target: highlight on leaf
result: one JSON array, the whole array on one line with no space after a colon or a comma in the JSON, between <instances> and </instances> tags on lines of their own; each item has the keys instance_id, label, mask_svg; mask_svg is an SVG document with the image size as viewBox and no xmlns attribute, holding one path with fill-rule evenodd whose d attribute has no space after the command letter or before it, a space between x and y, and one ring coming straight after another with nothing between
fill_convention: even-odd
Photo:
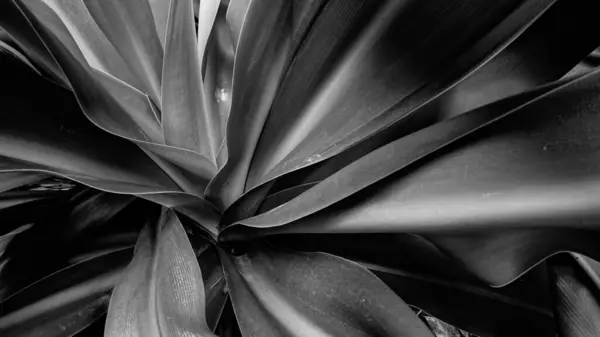
<instances>
[{"instance_id":1,"label":"highlight on leaf","mask_svg":"<svg viewBox=\"0 0 600 337\"><path fill-rule=\"evenodd\" d=\"M600 335L599 163L600 35L595 34L600 2L592 0L214 0L6 0L0 2L0 234L0 336L150 336L263 336L567 337Z\"/></svg>"}]
</instances>

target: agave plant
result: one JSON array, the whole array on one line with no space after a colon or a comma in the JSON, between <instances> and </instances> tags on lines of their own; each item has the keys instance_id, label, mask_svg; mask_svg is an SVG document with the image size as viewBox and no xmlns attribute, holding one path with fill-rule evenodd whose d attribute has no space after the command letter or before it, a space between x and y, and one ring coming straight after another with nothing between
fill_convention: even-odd
<instances>
[{"instance_id":1,"label":"agave plant","mask_svg":"<svg viewBox=\"0 0 600 337\"><path fill-rule=\"evenodd\" d=\"M595 33L599 3L594 0L189 0L5 0L0 3L1 92L0 159L0 335L7 336L441 336L445 334L491 336L600 336L599 265L600 181L600 72L595 70L600 35Z\"/></svg>"}]
</instances>

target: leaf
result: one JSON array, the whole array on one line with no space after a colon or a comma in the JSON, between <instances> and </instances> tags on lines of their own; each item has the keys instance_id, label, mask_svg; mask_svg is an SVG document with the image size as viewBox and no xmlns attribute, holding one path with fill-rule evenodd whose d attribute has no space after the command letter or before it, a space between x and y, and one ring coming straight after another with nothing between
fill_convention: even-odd
<instances>
[{"instance_id":1,"label":"leaf","mask_svg":"<svg viewBox=\"0 0 600 337\"><path fill-rule=\"evenodd\" d=\"M553 291L555 302L555 310L558 328L560 337L588 337L595 336L600 329L598 317L600 317L600 308L597 277L597 273L591 268L591 265L598 265L598 262L591 260L587 260L582 256L574 254L570 256L556 256L550 260L551 267L550 272L555 285Z\"/></svg>"},{"instance_id":2,"label":"leaf","mask_svg":"<svg viewBox=\"0 0 600 337\"><path fill-rule=\"evenodd\" d=\"M131 256L132 250L122 250L83 261L56 272L25 288L0 302L1 313L0 322L0 331L3 336L70 336L85 328L99 318L107 309L110 291L119 278L120 272Z\"/></svg>"},{"instance_id":3,"label":"leaf","mask_svg":"<svg viewBox=\"0 0 600 337\"><path fill-rule=\"evenodd\" d=\"M238 257L232 257L223 252L221 256L235 311L243 336L364 336L368 335L385 336L432 336L427 327L421 322L407 305L370 272L354 263L325 254L284 252L260 248Z\"/></svg>"},{"instance_id":4,"label":"leaf","mask_svg":"<svg viewBox=\"0 0 600 337\"><path fill-rule=\"evenodd\" d=\"M165 190L179 190L165 174L134 145L111 136L97 129L82 116L78 107L74 104L70 93L50 85L33 76L26 81L23 73L18 72L23 81L16 83L2 83L2 97L6 113L18 108L19 113L3 118L0 128L2 140L0 170L19 170L23 169L56 173L101 189L123 192L141 193ZM50 9L42 3L28 1L28 7L21 5L28 19L45 38L46 43L51 43L48 33L30 10L32 8L39 17L52 24L57 23L57 18ZM29 94L34 84L37 89L36 93L43 93L46 100L32 100ZM29 88L24 88L25 82Z\"/></svg>"},{"instance_id":5,"label":"leaf","mask_svg":"<svg viewBox=\"0 0 600 337\"><path fill-rule=\"evenodd\" d=\"M26 19L21 14L18 8L13 1L2 1L0 4L0 26L11 38L18 47L38 66L55 81L64 87L69 87L69 84L62 72L43 43L40 38L28 23Z\"/></svg>"},{"instance_id":6,"label":"leaf","mask_svg":"<svg viewBox=\"0 0 600 337\"><path fill-rule=\"evenodd\" d=\"M19 187L30 184L43 179L47 176L39 173L26 172L16 171L14 172L0 172L0 193Z\"/></svg>"},{"instance_id":7,"label":"leaf","mask_svg":"<svg viewBox=\"0 0 600 337\"><path fill-rule=\"evenodd\" d=\"M230 3L227 9L226 18L231 30L233 40L233 44L234 50L237 49L237 46L240 40L241 31L249 8L250 6L251 0L230 0Z\"/></svg>"},{"instance_id":8,"label":"leaf","mask_svg":"<svg viewBox=\"0 0 600 337\"><path fill-rule=\"evenodd\" d=\"M166 143L175 146L198 152L208 158L211 162L216 163L216 157L221 138L218 134L218 115L207 109L202 81L198 46L196 38L192 4L192 0L172 0L169 17L167 32L163 70L162 103L162 120ZM210 27L212 23L207 23Z\"/></svg>"},{"instance_id":9,"label":"leaf","mask_svg":"<svg viewBox=\"0 0 600 337\"><path fill-rule=\"evenodd\" d=\"M127 195L117 195L79 187L69 191L50 192L55 196L44 203L37 202L4 209L2 216L3 221L1 230L16 228L28 223L30 228L14 237L3 251L0 261L3 266L0 272L0 293L10 294L56 271L67 267L83 256L97 256L99 251L108 252L132 247L135 241L124 241L120 237L140 230L147 217L158 213L152 211L161 206L145 203L140 200L134 203L135 197ZM29 268L23 269L24 264ZM16 212L9 212L14 208ZM143 209L145 213L138 213Z\"/></svg>"},{"instance_id":10,"label":"leaf","mask_svg":"<svg viewBox=\"0 0 600 337\"><path fill-rule=\"evenodd\" d=\"M456 85L430 102L384 129L333 157L290 173L277 180L277 185L286 188L306 183L319 182L340 169L381 146L427 126L432 123L479 107L506 97L533 89L537 86L560 78L594 47L600 43L592 34L595 21L593 14L599 9L597 1L559 1L551 6L520 35L480 67L465 75ZM395 110L403 108L401 104L388 113L393 115ZM574 36L581 37L574 40Z\"/></svg>"},{"instance_id":11,"label":"leaf","mask_svg":"<svg viewBox=\"0 0 600 337\"><path fill-rule=\"evenodd\" d=\"M449 6L445 1L406 1L364 2L330 1L313 25L273 105L271 114L265 124L249 176L249 188L291 171L324 160L373 135L410 113L449 87L471 70L482 64L516 36L540 14L551 5L553 1L520 1L486 2L467 0Z\"/></svg>"},{"instance_id":12,"label":"leaf","mask_svg":"<svg viewBox=\"0 0 600 337\"><path fill-rule=\"evenodd\" d=\"M19 51L7 43L1 40L0 41L0 52L3 52L12 56L16 58L20 61L27 65L28 67L39 75L41 76L42 75L37 69L29 60L28 58Z\"/></svg>"},{"instance_id":13,"label":"leaf","mask_svg":"<svg viewBox=\"0 0 600 337\"><path fill-rule=\"evenodd\" d=\"M223 166L227 158L227 146L225 137L228 119L231 107L232 82L234 61L234 47L232 43L232 38L230 30L225 20L224 11L221 9L217 14L208 41L205 52L206 66L203 77L204 81L205 96L207 104L207 109L211 109L218 112L220 134L222 138L219 150L217 152L217 163L219 168Z\"/></svg>"},{"instance_id":14,"label":"leaf","mask_svg":"<svg viewBox=\"0 0 600 337\"><path fill-rule=\"evenodd\" d=\"M114 290L109 307L105 331L105 336L140 335L151 337L156 336L193 334L203 336L213 336L207 325L205 317L205 297L201 271L195 259L194 253L181 224L174 213L164 209L156 229L146 226L140 235L133 260L127 270L123 279Z\"/></svg>"},{"instance_id":15,"label":"leaf","mask_svg":"<svg viewBox=\"0 0 600 337\"><path fill-rule=\"evenodd\" d=\"M247 226L264 228L275 227L292 222L324 209L397 172L400 174L401 170L434 153L442 148L515 111L519 111L519 107L524 106L564 87L568 87L570 82L549 85L527 93L506 99L470 112L447 121L426 128L391 143L372 152L342 169L286 204L265 213L239 222ZM322 226L312 226L311 231L329 231L334 226L333 217L329 217L332 222ZM375 232L374 222L377 217L372 217L364 224L369 224L369 232ZM297 224L280 229L284 231L302 231ZM319 217L318 214L310 218L306 219L305 223L317 224L313 220ZM363 206L354 205L348 211L357 212ZM348 218L359 222L358 218ZM394 223L398 225L397 219L393 219ZM339 203L337 208L344 208ZM233 235L231 232L223 235ZM331 211L332 215L338 211ZM275 228L273 233L279 231Z\"/></svg>"},{"instance_id":16,"label":"leaf","mask_svg":"<svg viewBox=\"0 0 600 337\"><path fill-rule=\"evenodd\" d=\"M132 86L140 88L141 86L140 82L130 70L128 66L111 43L97 25L82 1L64 0L41 0L47 5L57 14L75 41L79 49L91 67L116 77Z\"/></svg>"},{"instance_id":17,"label":"leaf","mask_svg":"<svg viewBox=\"0 0 600 337\"><path fill-rule=\"evenodd\" d=\"M147 99L134 89L123 84L119 90L114 90L121 96L121 102L115 101L112 96L107 96L105 89L96 82L96 76L91 69L81 62L77 62L77 58L67 50L56 36L64 33L64 29L55 24L52 32L43 31L46 40L68 76L71 82L78 83L75 87L78 100L87 116L99 126L107 130L118 128L124 133L120 136L137 137L128 139L169 161L178 167L175 171L181 169L191 177L194 182L205 181L198 186L206 185L216 169L210 162L197 153L163 145L146 142L138 139L147 139L144 133L132 134L137 129L121 125L122 118L126 118L128 112L123 109L129 107L133 113L139 113L137 109L146 108L146 117L151 120ZM34 14L39 15L44 8L34 7ZM119 82L112 81L106 77L113 86ZM52 22L52 18L43 18ZM45 29L43 25L36 28Z\"/></svg>"},{"instance_id":18,"label":"leaf","mask_svg":"<svg viewBox=\"0 0 600 337\"><path fill-rule=\"evenodd\" d=\"M164 49L166 35L168 18L170 5L171 0L147 0L151 8L157 33L162 46Z\"/></svg>"},{"instance_id":19,"label":"leaf","mask_svg":"<svg viewBox=\"0 0 600 337\"><path fill-rule=\"evenodd\" d=\"M244 191L247 171L265 120L267 116L288 56L290 41L290 13L291 5L289 1L271 1L257 0L251 2L241 35L240 43L237 49L234 68L232 105L227 128L228 161L211 182L208 188L207 193L215 204L223 210L233 203Z\"/></svg>"},{"instance_id":20,"label":"leaf","mask_svg":"<svg viewBox=\"0 0 600 337\"><path fill-rule=\"evenodd\" d=\"M131 70L144 85L144 89L158 106L161 101L161 73L163 62L163 51L155 26L151 9L147 0L120 1L116 0L85 0L84 2L94 20L128 65Z\"/></svg>"},{"instance_id":21,"label":"leaf","mask_svg":"<svg viewBox=\"0 0 600 337\"><path fill-rule=\"evenodd\" d=\"M268 241L279 247L303 251L317 251L324 252L348 259L367 267L409 305L414 306L459 328L481 336L555 336L554 321L552 315L552 307L549 295L549 283L546 279L546 269L540 266L532 270L510 285L500 288L493 288L474 277L461 264L447 256L428 241L416 235L384 233L386 234L359 234L287 235L270 237Z\"/></svg>"}]
</instances>

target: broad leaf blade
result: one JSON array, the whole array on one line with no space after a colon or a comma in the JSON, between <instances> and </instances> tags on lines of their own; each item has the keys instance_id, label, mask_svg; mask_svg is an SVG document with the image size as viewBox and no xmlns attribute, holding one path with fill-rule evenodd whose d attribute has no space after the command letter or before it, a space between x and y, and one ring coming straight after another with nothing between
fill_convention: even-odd
<instances>
[{"instance_id":1,"label":"broad leaf blade","mask_svg":"<svg viewBox=\"0 0 600 337\"><path fill-rule=\"evenodd\" d=\"M131 257L132 250L122 250L83 261L56 272L25 288L0 302L1 313L0 324L0 330L3 336L70 336L85 328L99 318L106 312L111 289L120 278L120 271L124 268Z\"/></svg>"},{"instance_id":2,"label":"broad leaf blade","mask_svg":"<svg viewBox=\"0 0 600 337\"><path fill-rule=\"evenodd\" d=\"M43 0L61 19L78 46L90 66L101 71L112 75L126 82L130 85L140 88L141 86L140 82L130 70L128 66L111 43L97 25L82 1L62 0Z\"/></svg>"},{"instance_id":3,"label":"broad leaf blade","mask_svg":"<svg viewBox=\"0 0 600 337\"><path fill-rule=\"evenodd\" d=\"M287 172L322 161L375 134L408 114L449 87L471 70L487 60L541 13L549 7L553 1L521 1L485 2L468 0L448 6L442 1L416 1L358 2L350 4L343 1L330 2L312 27L312 37L306 38L315 44L305 43L298 55L306 55L302 62L298 59L282 87L282 94L274 104L253 163L250 185L252 187ZM311 57L318 49L320 58ZM345 16L337 16L343 8Z\"/></svg>"},{"instance_id":4,"label":"broad leaf blade","mask_svg":"<svg viewBox=\"0 0 600 337\"><path fill-rule=\"evenodd\" d=\"M157 105L161 103L161 74L163 59L163 50L156 29L151 9L147 0L120 1L116 0L84 0L85 4L95 21L123 58L130 68L144 85L144 89L152 98Z\"/></svg>"},{"instance_id":5,"label":"broad leaf blade","mask_svg":"<svg viewBox=\"0 0 600 337\"><path fill-rule=\"evenodd\" d=\"M285 252L270 250L263 247L238 257L221 254L234 308L243 336L362 336L366 335L389 336L432 336L428 329L402 300L397 297L379 280L372 274L358 265L326 254Z\"/></svg>"},{"instance_id":6,"label":"broad leaf blade","mask_svg":"<svg viewBox=\"0 0 600 337\"><path fill-rule=\"evenodd\" d=\"M143 230L137 243L134 258L127 270L123 279L114 290L109 308L105 332L105 336L140 335L151 337L155 336L193 334L204 336L212 336L205 319L205 297L201 271L182 225L172 211L165 210L155 228L148 226Z\"/></svg>"},{"instance_id":7,"label":"broad leaf blade","mask_svg":"<svg viewBox=\"0 0 600 337\"><path fill-rule=\"evenodd\" d=\"M215 162L220 140L218 122L218 116L208 109L204 95L204 89L202 81L198 42L196 38L192 2L191 0L172 0L169 14L163 70L162 100L162 120L166 143L198 152ZM213 22L208 22L201 25L207 24L210 28Z\"/></svg>"},{"instance_id":8,"label":"broad leaf blade","mask_svg":"<svg viewBox=\"0 0 600 337\"><path fill-rule=\"evenodd\" d=\"M228 155L227 162L210 184L207 192L221 210L227 208L243 193L248 169L259 137L288 58L291 30L290 23L291 5L290 1L271 1L257 0L251 2L241 35L240 43L236 52L233 80L233 98L226 136Z\"/></svg>"},{"instance_id":9,"label":"broad leaf blade","mask_svg":"<svg viewBox=\"0 0 600 337\"><path fill-rule=\"evenodd\" d=\"M599 321L600 313L600 296L597 279L597 274L588 268L590 263L597 264L597 261L585 261L585 257L577 255L569 256L558 256L550 260L550 274L555 284L553 291L555 302L555 310L559 331L558 336L563 337L590 337L595 336L600 329Z\"/></svg>"},{"instance_id":10,"label":"broad leaf blade","mask_svg":"<svg viewBox=\"0 0 600 337\"><path fill-rule=\"evenodd\" d=\"M479 336L554 336L555 332L551 301L549 297L549 285L547 281L544 268L536 268L515 282L503 288L493 288L474 277L459 263L445 255L431 243L417 235L384 233L386 234L364 234L290 235L270 237L268 241L280 247L303 251L320 251L336 255L356 262L370 269L407 303L455 326Z\"/></svg>"},{"instance_id":11,"label":"broad leaf blade","mask_svg":"<svg viewBox=\"0 0 600 337\"><path fill-rule=\"evenodd\" d=\"M69 84L62 72L40 38L20 12L17 5L12 1L2 1L0 4L0 26L32 61L47 73L54 80L64 87L69 87Z\"/></svg>"},{"instance_id":12,"label":"broad leaf blade","mask_svg":"<svg viewBox=\"0 0 600 337\"><path fill-rule=\"evenodd\" d=\"M294 221L330 206L351 195L397 172L434 153L440 149L476 131L486 125L508 114L512 111L562 87L567 87L571 82L555 84L540 88L534 91L510 98L432 126L391 143L367 155L337 172L291 201L271 211L239 222L246 225L261 228L279 226ZM299 226L291 226L286 230L297 230ZM327 223L323 230L334 225ZM359 208L355 207L351 210L355 211ZM373 232L376 227L370 227Z\"/></svg>"}]
</instances>

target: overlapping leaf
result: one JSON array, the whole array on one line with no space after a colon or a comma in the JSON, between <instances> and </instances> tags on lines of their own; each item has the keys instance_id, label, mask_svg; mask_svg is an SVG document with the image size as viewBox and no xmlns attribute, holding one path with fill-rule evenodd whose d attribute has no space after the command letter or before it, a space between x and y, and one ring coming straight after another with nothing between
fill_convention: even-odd
<instances>
[{"instance_id":1,"label":"overlapping leaf","mask_svg":"<svg viewBox=\"0 0 600 337\"><path fill-rule=\"evenodd\" d=\"M230 288L232 301L243 336L363 336L367 335L384 336L432 336L431 332L414 314L411 309L377 278L365 269L348 261L325 254L313 253L299 253L269 250L263 247L259 250L252 250L238 257L232 257L222 253L225 274Z\"/></svg>"},{"instance_id":2,"label":"overlapping leaf","mask_svg":"<svg viewBox=\"0 0 600 337\"><path fill-rule=\"evenodd\" d=\"M191 246L183 228L176 215L171 210L164 210L158 223L146 226L139 237L134 257L123 278L114 290L110 304L106 324L105 336L119 336L126 335L139 336L190 335L213 336L207 325L205 315L205 296L202 275Z\"/></svg>"}]
</instances>

